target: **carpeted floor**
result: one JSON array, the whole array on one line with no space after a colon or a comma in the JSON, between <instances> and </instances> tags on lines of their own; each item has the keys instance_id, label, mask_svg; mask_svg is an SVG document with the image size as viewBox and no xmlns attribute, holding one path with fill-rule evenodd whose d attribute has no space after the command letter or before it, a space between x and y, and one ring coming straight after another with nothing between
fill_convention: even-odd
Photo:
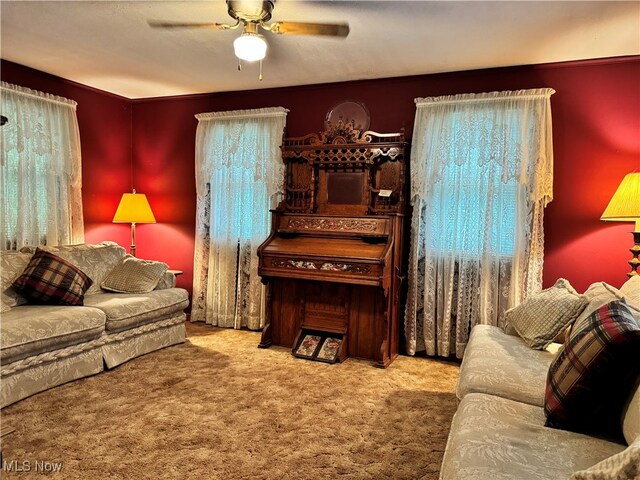
<instances>
[{"instance_id":1,"label":"carpeted floor","mask_svg":"<svg viewBox=\"0 0 640 480\"><path fill-rule=\"evenodd\" d=\"M188 342L135 359L113 370L44 392L2 410L2 423L16 428L16 432L5 438L2 448L4 462L31 462L32 473L2 473L2 478L131 479L437 479L449 427L457 403L453 392L459 369L455 363L420 358L400 357L385 371L373 367L371 362L351 359L337 366L297 359L285 348L258 349L259 333L213 328L199 324L188 324ZM45 475L32 472L36 461L62 462L62 473Z\"/></svg>"}]
</instances>

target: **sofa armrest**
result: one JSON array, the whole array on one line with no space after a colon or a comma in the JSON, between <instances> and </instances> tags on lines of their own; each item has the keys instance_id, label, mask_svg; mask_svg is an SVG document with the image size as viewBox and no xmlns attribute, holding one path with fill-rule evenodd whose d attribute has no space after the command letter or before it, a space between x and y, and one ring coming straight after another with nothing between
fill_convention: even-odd
<instances>
[{"instance_id":1,"label":"sofa armrest","mask_svg":"<svg viewBox=\"0 0 640 480\"><path fill-rule=\"evenodd\" d=\"M155 290L159 290L173 288L176 286L176 276L171 272L167 270L154 289Z\"/></svg>"}]
</instances>

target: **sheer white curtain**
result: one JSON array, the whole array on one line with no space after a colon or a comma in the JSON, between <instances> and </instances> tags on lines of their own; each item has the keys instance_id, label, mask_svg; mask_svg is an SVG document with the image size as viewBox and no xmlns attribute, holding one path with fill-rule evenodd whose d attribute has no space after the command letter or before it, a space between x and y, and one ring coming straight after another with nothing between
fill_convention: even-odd
<instances>
[{"instance_id":1,"label":"sheer white curtain","mask_svg":"<svg viewBox=\"0 0 640 480\"><path fill-rule=\"evenodd\" d=\"M5 249L16 249L25 245L82 243L84 239L81 188L82 183L80 141L76 112L76 102L25 88L0 82L1 112L8 120L0 129L2 144L2 156L0 172L0 193L2 200L0 227L0 248Z\"/></svg>"},{"instance_id":2,"label":"sheer white curtain","mask_svg":"<svg viewBox=\"0 0 640 480\"><path fill-rule=\"evenodd\" d=\"M191 319L222 327L260 329L263 322L263 288L257 272L257 248L269 234L269 209L275 207L284 182L284 169L280 148L282 142L287 110L277 107L263 109L200 114L195 117L199 120L196 138L196 169L197 211L194 268L193 301Z\"/></svg>"},{"instance_id":3,"label":"sheer white curtain","mask_svg":"<svg viewBox=\"0 0 640 480\"><path fill-rule=\"evenodd\" d=\"M405 332L409 354L424 350L429 355L462 357L471 328L478 323L502 326L504 312L523 300L528 293L541 288L543 255L543 208L552 200L553 162L550 99L552 88L520 91L471 94L416 99L417 108L413 138L411 201L413 206L409 266L409 287L405 321Z\"/></svg>"}]
</instances>

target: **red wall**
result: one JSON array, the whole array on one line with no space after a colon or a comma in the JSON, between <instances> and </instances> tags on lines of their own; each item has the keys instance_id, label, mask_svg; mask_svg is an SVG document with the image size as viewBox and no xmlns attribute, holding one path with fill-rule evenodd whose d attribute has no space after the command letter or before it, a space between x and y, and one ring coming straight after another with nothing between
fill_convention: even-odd
<instances>
[{"instance_id":1,"label":"red wall","mask_svg":"<svg viewBox=\"0 0 640 480\"><path fill-rule=\"evenodd\" d=\"M81 141L85 235L85 240L90 243L98 243L104 240L113 240L124 246L130 245L130 226L112 224L111 222L122 193L131 189L131 100L97 90L32 69L2 60L0 74L3 81L75 100L78 104L77 113Z\"/></svg>"},{"instance_id":2,"label":"red wall","mask_svg":"<svg viewBox=\"0 0 640 480\"><path fill-rule=\"evenodd\" d=\"M130 187L129 159L133 160L135 188L148 196L159 223L138 226L138 252L141 257L160 259L186 272L178 281L179 286L191 289L196 205L194 171L196 114L203 112L278 106L288 107L287 133L294 136L322 130L324 116L331 106L343 100L354 99L364 102L371 112L371 129L381 132L397 131L404 126L410 139L415 112L413 98L449 94L550 87L558 92L552 96L555 163L554 199L545 212L545 251L544 285L549 286L560 276L566 277L581 292L593 281L603 280L619 287L626 279L632 224L601 222L599 218L615 189L625 174L640 167L640 57L536 66L528 66L333 84L128 101L15 65L3 62L2 80L73 98L79 102L78 114L83 148L84 196L88 241L114 239L128 246L128 227L109 223L121 193ZM5 64L11 65L8 76Z\"/></svg>"},{"instance_id":3,"label":"red wall","mask_svg":"<svg viewBox=\"0 0 640 480\"><path fill-rule=\"evenodd\" d=\"M347 99L356 99L365 103L371 112L371 129L381 132L397 131L404 126L410 139L415 113L414 98L421 96L551 87L558 92L552 96L555 166L554 199L545 212L546 254L543 283L549 287L560 276L566 277L581 292L593 281L603 280L619 287L626 279L632 224L606 224L598 219L624 174L640 167L640 57L538 66L529 66L357 82L155 99L133 101L133 156L138 184L155 200L164 217L160 225L149 226L143 233L147 256L163 258L176 268L185 269L184 285L191 284L195 208L194 157L196 121L193 115L203 112L276 106L288 107L287 134L295 136L322 130L324 115L332 105Z\"/></svg>"}]
</instances>

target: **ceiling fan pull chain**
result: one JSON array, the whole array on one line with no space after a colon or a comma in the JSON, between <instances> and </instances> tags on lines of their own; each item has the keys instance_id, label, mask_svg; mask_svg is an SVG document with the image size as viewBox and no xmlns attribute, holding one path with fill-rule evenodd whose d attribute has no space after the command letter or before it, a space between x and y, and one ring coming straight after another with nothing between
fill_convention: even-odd
<instances>
[{"instance_id":1,"label":"ceiling fan pull chain","mask_svg":"<svg viewBox=\"0 0 640 480\"><path fill-rule=\"evenodd\" d=\"M261 81L263 80L262 69L263 62L261 59L259 62L259 78L258 76L259 81Z\"/></svg>"},{"instance_id":2,"label":"ceiling fan pull chain","mask_svg":"<svg viewBox=\"0 0 640 480\"><path fill-rule=\"evenodd\" d=\"M242 70L241 61L242 60L238 59L238 71L241 71Z\"/></svg>"}]
</instances>

